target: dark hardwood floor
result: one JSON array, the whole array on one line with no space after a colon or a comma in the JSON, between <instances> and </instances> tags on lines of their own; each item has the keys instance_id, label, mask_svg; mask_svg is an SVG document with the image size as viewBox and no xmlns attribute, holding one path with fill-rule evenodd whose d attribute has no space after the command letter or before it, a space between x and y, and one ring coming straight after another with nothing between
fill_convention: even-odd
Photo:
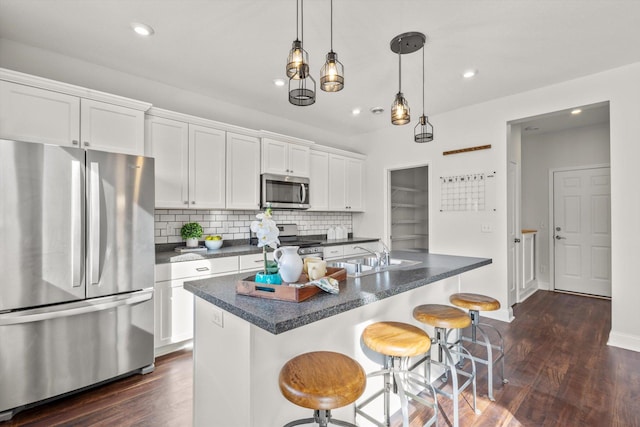
<instances>
[{"instance_id":1,"label":"dark hardwood floor","mask_svg":"<svg viewBox=\"0 0 640 427\"><path fill-rule=\"evenodd\" d=\"M524 302L514 307L515 320L510 324L484 319L498 328L503 333L506 343L506 376L510 383L501 387L496 371L495 403L486 398L486 366L479 366L478 404L481 414L477 415L461 400L460 410L462 426L535 426L640 427L640 353L607 346L606 342L611 324L610 301L558 293L539 291ZM19 426L190 426L192 409L192 360L190 351L184 351L157 358L155 373L143 376L132 376L107 385L21 412L10 422L0 423L0 427ZM451 402L439 396L440 409L439 426L450 426L452 422ZM411 426L420 426L420 413L414 413ZM226 427L216 425L212 419L211 427Z\"/></svg>"},{"instance_id":2,"label":"dark hardwood floor","mask_svg":"<svg viewBox=\"0 0 640 427\"><path fill-rule=\"evenodd\" d=\"M155 371L146 375L135 375L42 405L18 413L11 421L0 423L0 427L19 426L47 427L60 426L69 427L74 426L79 427L162 426L173 427L192 426L192 351L184 350L157 358Z\"/></svg>"}]
</instances>

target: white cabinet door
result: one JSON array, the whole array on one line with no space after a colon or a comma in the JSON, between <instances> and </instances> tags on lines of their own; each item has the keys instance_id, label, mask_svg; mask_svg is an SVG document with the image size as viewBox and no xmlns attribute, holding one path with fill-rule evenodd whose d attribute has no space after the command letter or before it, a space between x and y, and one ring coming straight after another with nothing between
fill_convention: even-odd
<instances>
[{"instance_id":1,"label":"white cabinet door","mask_svg":"<svg viewBox=\"0 0 640 427\"><path fill-rule=\"evenodd\" d=\"M115 152L136 155L144 155L144 112L130 108L87 99L81 99L81 112L80 118L82 147L103 151Z\"/></svg>"},{"instance_id":2,"label":"white cabinet door","mask_svg":"<svg viewBox=\"0 0 640 427\"><path fill-rule=\"evenodd\" d=\"M202 209L225 208L225 199L226 163L225 159L226 151L226 132L208 127L196 125L189 125L189 195L190 203L188 207Z\"/></svg>"},{"instance_id":3,"label":"white cabinet door","mask_svg":"<svg viewBox=\"0 0 640 427\"><path fill-rule=\"evenodd\" d=\"M352 211L364 211L363 183L363 161L359 159L347 158L346 163L346 190L347 210Z\"/></svg>"},{"instance_id":4,"label":"white cabinet door","mask_svg":"<svg viewBox=\"0 0 640 427\"><path fill-rule=\"evenodd\" d=\"M232 133L227 133L226 180L226 209L259 209L260 147L260 141L258 138Z\"/></svg>"},{"instance_id":5,"label":"white cabinet door","mask_svg":"<svg viewBox=\"0 0 640 427\"><path fill-rule=\"evenodd\" d=\"M329 210L336 211L347 211L346 188L346 158L338 155L330 154L329 157Z\"/></svg>"},{"instance_id":6,"label":"white cabinet door","mask_svg":"<svg viewBox=\"0 0 640 427\"><path fill-rule=\"evenodd\" d=\"M78 146L80 138L80 98L73 96L0 80L0 137L13 140L45 143L66 146Z\"/></svg>"},{"instance_id":7,"label":"white cabinet door","mask_svg":"<svg viewBox=\"0 0 640 427\"><path fill-rule=\"evenodd\" d=\"M288 160L288 143L283 142L266 138L262 138L262 173L269 173L283 175L289 175Z\"/></svg>"},{"instance_id":8,"label":"white cabinet door","mask_svg":"<svg viewBox=\"0 0 640 427\"><path fill-rule=\"evenodd\" d=\"M294 144L289 144L288 151L288 156L289 174L300 177L309 177L310 171L309 160L310 152L310 148L306 146Z\"/></svg>"},{"instance_id":9,"label":"white cabinet door","mask_svg":"<svg viewBox=\"0 0 640 427\"><path fill-rule=\"evenodd\" d=\"M189 175L189 131L187 123L153 116L148 116L146 120L146 135L147 155L155 158L155 194L156 198L155 207L160 208L187 208L189 203L189 187L188 183Z\"/></svg>"},{"instance_id":10,"label":"white cabinet door","mask_svg":"<svg viewBox=\"0 0 640 427\"><path fill-rule=\"evenodd\" d=\"M263 253L253 254L243 255L239 256L239 272L244 272L255 271L264 269L264 258ZM267 260L273 261L273 251L267 253Z\"/></svg>"},{"instance_id":11,"label":"white cabinet door","mask_svg":"<svg viewBox=\"0 0 640 427\"><path fill-rule=\"evenodd\" d=\"M301 177L309 177L309 159L310 149L308 146L285 142L267 138L262 138L262 173L269 173L283 175L291 175Z\"/></svg>"},{"instance_id":12,"label":"white cabinet door","mask_svg":"<svg viewBox=\"0 0 640 427\"><path fill-rule=\"evenodd\" d=\"M310 180L310 210L319 211L327 211L329 208L329 156L326 152L311 150L310 155L310 172L309 176Z\"/></svg>"},{"instance_id":13,"label":"white cabinet door","mask_svg":"<svg viewBox=\"0 0 640 427\"><path fill-rule=\"evenodd\" d=\"M339 259L344 257L344 246L328 246L323 249L324 253L324 259L329 260Z\"/></svg>"},{"instance_id":14,"label":"white cabinet door","mask_svg":"<svg viewBox=\"0 0 640 427\"><path fill-rule=\"evenodd\" d=\"M155 320L154 340L156 348L185 341L193 338L193 294L183 289L184 280L174 280L172 281L156 282L155 287L156 294L154 295L156 313Z\"/></svg>"}]
</instances>

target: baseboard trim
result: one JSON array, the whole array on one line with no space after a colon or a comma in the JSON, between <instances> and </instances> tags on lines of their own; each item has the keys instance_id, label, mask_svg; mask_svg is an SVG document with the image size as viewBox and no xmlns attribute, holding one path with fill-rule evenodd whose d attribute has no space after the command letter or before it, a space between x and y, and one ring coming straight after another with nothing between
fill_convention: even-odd
<instances>
[{"instance_id":1,"label":"baseboard trim","mask_svg":"<svg viewBox=\"0 0 640 427\"><path fill-rule=\"evenodd\" d=\"M608 339L607 345L621 348L637 352L640 352L640 336L611 331Z\"/></svg>"},{"instance_id":2,"label":"baseboard trim","mask_svg":"<svg viewBox=\"0 0 640 427\"><path fill-rule=\"evenodd\" d=\"M548 291L551 290L550 284L551 283L547 282L538 281L538 289L540 290L544 290Z\"/></svg>"},{"instance_id":3,"label":"baseboard trim","mask_svg":"<svg viewBox=\"0 0 640 427\"><path fill-rule=\"evenodd\" d=\"M484 311L480 312L481 317L485 317L509 323L514 320L513 311L511 307L506 308L502 308L498 310L494 311Z\"/></svg>"}]
</instances>

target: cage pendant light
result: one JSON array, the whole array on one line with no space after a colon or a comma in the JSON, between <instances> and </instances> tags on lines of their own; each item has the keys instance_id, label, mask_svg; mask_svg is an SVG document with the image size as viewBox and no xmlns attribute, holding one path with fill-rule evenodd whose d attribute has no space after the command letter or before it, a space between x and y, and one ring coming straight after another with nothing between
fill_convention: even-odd
<instances>
[{"instance_id":1,"label":"cage pendant light","mask_svg":"<svg viewBox=\"0 0 640 427\"><path fill-rule=\"evenodd\" d=\"M398 58L399 60L399 89L391 108L391 120L392 124L397 125L402 125L406 124L410 122L410 109L408 103L404 97L401 88L401 78L402 70L401 66L402 46L402 40L400 37L399 42Z\"/></svg>"},{"instance_id":2,"label":"cage pendant light","mask_svg":"<svg viewBox=\"0 0 640 427\"><path fill-rule=\"evenodd\" d=\"M320 86L323 91L330 92L336 92L342 90L344 86L344 68L342 63L338 61L337 54L333 50L333 0L331 0L331 16L330 20L331 24L330 35L331 39L330 50L326 57L326 61L321 69Z\"/></svg>"},{"instance_id":3,"label":"cage pendant light","mask_svg":"<svg viewBox=\"0 0 640 427\"><path fill-rule=\"evenodd\" d=\"M414 131L414 141L417 143L424 143L429 142L433 140L433 127L424 112L425 110L424 106L425 102L425 76L424 53L424 45L422 51L422 70L423 68L422 101L423 113L419 119L419 123L415 126Z\"/></svg>"},{"instance_id":4,"label":"cage pendant light","mask_svg":"<svg viewBox=\"0 0 640 427\"><path fill-rule=\"evenodd\" d=\"M403 125L410 122L410 111L408 103L404 97L401 88L401 74L402 76L401 59L402 55L412 53L423 47L426 40L425 35L419 32L408 32L399 35L393 38L390 43L390 47L393 52L398 54L399 62L399 89L391 108L391 122L395 125Z\"/></svg>"},{"instance_id":5,"label":"cage pendant light","mask_svg":"<svg viewBox=\"0 0 640 427\"><path fill-rule=\"evenodd\" d=\"M308 55L303 46L304 35L303 4L303 0L300 0L300 9L301 35L300 40L296 37L291 51L289 55L287 67L287 74L289 78L289 102L294 105L299 106L307 106L315 103L316 82L310 74L309 69ZM296 0L296 33L298 30L298 0Z\"/></svg>"}]
</instances>

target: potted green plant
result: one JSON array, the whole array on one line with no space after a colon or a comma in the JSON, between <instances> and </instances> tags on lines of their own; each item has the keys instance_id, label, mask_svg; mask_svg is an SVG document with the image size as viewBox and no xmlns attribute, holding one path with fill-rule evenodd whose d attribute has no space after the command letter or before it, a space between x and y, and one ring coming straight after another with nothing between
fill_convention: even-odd
<instances>
[{"instance_id":1,"label":"potted green plant","mask_svg":"<svg viewBox=\"0 0 640 427\"><path fill-rule=\"evenodd\" d=\"M183 239L186 240L186 247L198 247L198 240L203 234L203 229L198 222L194 222L183 224L180 232Z\"/></svg>"}]
</instances>

